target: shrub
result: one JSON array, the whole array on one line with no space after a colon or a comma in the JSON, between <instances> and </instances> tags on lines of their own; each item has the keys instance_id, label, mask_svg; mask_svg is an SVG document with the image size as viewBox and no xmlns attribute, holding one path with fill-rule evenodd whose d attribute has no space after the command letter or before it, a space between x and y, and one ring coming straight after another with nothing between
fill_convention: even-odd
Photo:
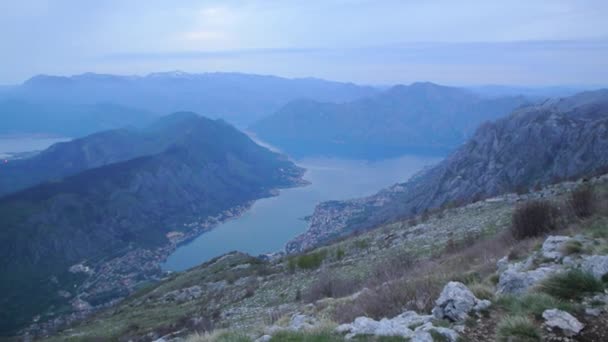
<instances>
[{"instance_id":1,"label":"shrub","mask_svg":"<svg viewBox=\"0 0 608 342\"><path fill-rule=\"evenodd\" d=\"M541 282L539 290L560 299L580 299L585 295L603 291L604 287L601 281L597 280L592 274L576 269L574 269L564 273L558 273L553 275Z\"/></svg>"},{"instance_id":2,"label":"shrub","mask_svg":"<svg viewBox=\"0 0 608 342\"><path fill-rule=\"evenodd\" d=\"M297 258L292 256L293 257L289 257L287 261L287 267L289 272L291 273L295 272L297 264Z\"/></svg>"},{"instance_id":3,"label":"shrub","mask_svg":"<svg viewBox=\"0 0 608 342\"><path fill-rule=\"evenodd\" d=\"M585 218L590 216L593 214L594 204L594 194L593 190L589 185L585 185L578 188L570 193L570 196L568 201L575 215L580 218Z\"/></svg>"},{"instance_id":4,"label":"shrub","mask_svg":"<svg viewBox=\"0 0 608 342\"><path fill-rule=\"evenodd\" d=\"M592 221L592 222L585 224L587 226L586 229L589 235L590 235L594 238L608 238L608 220L601 218L603 219L597 219Z\"/></svg>"},{"instance_id":5,"label":"shrub","mask_svg":"<svg viewBox=\"0 0 608 342\"><path fill-rule=\"evenodd\" d=\"M519 240L535 236L539 236L554 230L558 228L558 210L551 202L543 200L537 200L528 202L516 208L513 214L511 232L514 238Z\"/></svg>"},{"instance_id":6,"label":"shrub","mask_svg":"<svg viewBox=\"0 0 608 342\"><path fill-rule=\"evenodd\" d=\"M322 263L326 256L326 250L311 253L299 256L297 259L297 267L304 269L315 269L319 267Z\"/></svg>"},{"instance_id":7,"label":"shrub","mask_svg":"<svg viewBox=\"0 0 608 342\"><path fill-rule=\"evenodd\" d=\"M336 251L335 256L337 260L341 260L345 256L345 252L342 248L338 248Z\"/></svg>"},{"instance_id":8,"label":"shrub","mask_svg":"<svg viewBox=\"0 0 608 342\"><path fill-rule=\"evenodd\" d=\"M542 339L540 330L531 320L523 316L507 316L500 321L497 327L497 341L504 342L511 342L515 341L522 342L528 342L541 341Z\"/></svg>"},{"instance_id":9,"label":"shrub","mask_svg":"<svg viewBox=\"0 0 608 342\"><path fill-rule=\"evenodd\" d=\"M369 283L372 285L377 285L400 278L406 274L409 269L413 266L416 259L412 254L405 250L399 250L392 253L381 259L379 262L375 263L371 271L371 278Z\"/></svg>"},{"instance_id":10,"label":"shrub","mask_svg":"<svg viewBox=\"0 0 608 342\"><path fill-rule=\"evenodd\" d=\"M359 239L354 242L355 246L359 249L365 249L369 248L370 244L368 240L366 239Z\"/></svg>"},{"instance_id":11,"label":"shrub","mask_svg":"<svg viewBox=\"0 0 608 342\"><path fill-rule=\"evenodd\" d=\"M562 245L560 249L563 254L565 255L578 254L582 252L583 250L583 246L581 242L580 241L572 240L568 240L567 242Z\"/></svg>"},{"instance_id":12,"label":"shrub","mask_svg":"<svg viewBox=\"0 0 608 342\"><path fill-rule=\"evenodd\" d=\"M393 317L401 313L406 309L418 311L430 311L434 306L434 301L438 297L445 282L434 281L425 277L424 279L405 280L386 283L374 289L361 292L356 298L351 301L337 305L333 313L333 319L341 323L351 322L356 318L360 316L366 316L376 319L380 319L386 317Z\"/></svg>"},{"instance_id":13,"label":"shrub","mask_svg":"<svg viewBox=\"0 0 608 342\"><path fill-rule=\"evenodd\" d=\"M479 283L474 283L468 286L469 288L477 298L481 299L492 300L494 297L494 290L490 287L486 285Z\"/></svg>"},{"instance_id":14,"label":"shrub","mask_svg":"<svg viewBox=\"0 0 608 342\"><path fill-rule=\"evenodd\" d=\"M305 300L309 302L328 297L337 298L349 295L357 291L360 286L360 281L353 279L348 279L342 276L336 275L328 271L324 271L310 286L305 296Z\"/></svg>"},{"instance_id":15,"label":"shrub","mask_svg":"<svg viewBox=\"0 0 608 342\"><path fill-rule=\"evenodd\" d=\"M497 306L503 309L512 315L519 316L525 316L532 315L538 319L542 318L542 314L545 310L557 308L558 309L570 312L574 311L573 305L567 302L560 300L542 292L536 293L529 293L522 296L507 295L499 297L496 303Z\"/></svg>"}]
</instances>

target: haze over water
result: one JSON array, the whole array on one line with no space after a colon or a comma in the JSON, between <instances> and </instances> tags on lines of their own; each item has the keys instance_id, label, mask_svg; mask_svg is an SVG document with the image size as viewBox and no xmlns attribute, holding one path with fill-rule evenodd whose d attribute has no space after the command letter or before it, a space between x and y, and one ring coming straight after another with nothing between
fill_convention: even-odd
<instances>
[{"instance_id":1,"label":"haze over water","mask_svg":"<svg viewBox=\"0 0 608 342\"><path fill-rule=\"evenodd\" d=\"M338 200L371 195L380 189L406 180L424 167L438 162L440 158L412 156L402 156L402 157L374 162L354 160L318 158L299 160L295 163L308 169L304 178L313 184L307 186L282 190L279 196L259 200L242 216L219 225L211 231L203 234L192 241L178 248L166 261L162 266L164 270L181 271L197 265L219 255L236 250L255 255L281 250L287 241L306 230L308 223L303 219L313 213L315 205L325 200Z\"/></svg>"}]
</instances>

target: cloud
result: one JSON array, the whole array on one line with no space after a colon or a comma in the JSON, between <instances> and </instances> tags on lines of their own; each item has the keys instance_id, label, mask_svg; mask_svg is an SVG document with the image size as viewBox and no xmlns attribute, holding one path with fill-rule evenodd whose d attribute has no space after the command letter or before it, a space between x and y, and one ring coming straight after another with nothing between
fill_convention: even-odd
<instances>
[{"instance_id":1,"label":"cloud","mask_svg":"<svg viewBox=\"0 0 608 342\"><path fill-rule=\"evenodd\" d=\"M608 2L599 0L543 0L533 1L515 0L502 2L481 0L376 1L368 0L310 0L305 2L238 0L186 0L175 2L160 0L108 0L91 3L74 0L7 0L0 2L0 39L3 43L3 52L0 56L0 83L17 82L38 73L70 74L88 71L130 73L174 69L201 71L227 70L281 74L288 76L311 76L368 82L393 82L397 80L443 78L450 80L460 77L462 82L487 79L501 84L499 77L530 82L596 82L605 75L606 50ZM445 77L433 70L445 70ZM478 75L470 66L479 67ZM389 67L402 71L388 72ZM510 72L501 75L501 68Z\"/></svg>"}]
</instances>

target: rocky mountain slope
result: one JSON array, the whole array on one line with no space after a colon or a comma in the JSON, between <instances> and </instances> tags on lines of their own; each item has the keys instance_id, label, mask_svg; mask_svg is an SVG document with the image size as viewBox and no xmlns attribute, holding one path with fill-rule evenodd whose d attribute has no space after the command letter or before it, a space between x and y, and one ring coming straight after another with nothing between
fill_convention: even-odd
<instances>
[{"instance_id":1,"label":"rocky mountain slope","mask_svg":"<svg viewBox=\"0 0 608 342\"><path fill-rule=\"evenodd\" d=\"M106 339L142 341L343 341L349 339L357 341L396 341L506 341L527 337L526 341L556 340L599 341L608 337L606 326L608 303L601 280L608 272L606 252L608 248L608 177L604 175L586 182L564 182L522 195L508 194L437 212L427 217L419 214L415 220L400 220L299 255L256 258L235 252L217 258L185 272L174 274L157 285L142 290L114 308L102 312L51 337L48 341ZM541 199L548 200L561 208L563 221L551 237L540 236L514 240L509 232L512 227L511 216L521 205ZM568 206L569 199L583 185L594 190L594 212L583 218L574 217ZM579 286L577 282L560 281L565 287L550 286L558 277L574 275L583 274L587 285Z\"/></svg>"},{"instance_id":2,"label":"rocky mountain slope","mask_svg":"<svg viewBox=\"0 0 608 342\"><path fill-rule=\"evenodd\" d=\"M368 229L381 223L423 212L430 209L522 189L527 189L548 184L554 181L599 171L608 166L608 90L592 91L561 99L549 100L541 104L518 109L506 118L482 125L468 142L439 164L405 183L395 185L369 197L344 201L332 201L319 204L311 218L309 230L287 244L287 252L301 251L326 241L358 231Z\"/></svg>"},{"instance_id":3,"label":"rocky mountain slope","mask_svg":"<svg viewBox=\"0 0 608 342\"><path fill-rule=\"evenodd\" d=\"M255 123L251 128L260 138L286 151L291 155L333 155L362 158L382 158L410 153L415 154L447 154L466 140L480 123L502 117L518 107L529 102L526 98L520 96L489 98L481 97L465 89L442 86L430 83L415 83L409 86L398 85L371 97L340 104L306 100L294 101L281 108L278 112Z\"/></svg>"},{"instance_id":4,"label":"rocky mountain slope","mask_svg":"<svg viewBox=\"0 0 608 342\"><path fill-rule=\"evenodd\" d=\"M230 216L256 199L272 195L274 189L298 185L303 171L285 158L256 144L244 134L222 121L215 121L192 114L180 113L165 118L151 127L143 137L136 135L130 138L119 131L94 136L88 139L53 147L41 156L55 155L61 151L72 154L58 157L58 164L88 169L67 177L40 184L0 198L0 272L7 275L0 280L2 296L1 331L7 332L30 322L35 314L46 313L50 316L94 303L101 305L131 289L147 277L159 274L158 263L175 239L186 238L207 218ZM92 290L87 285L91 277L96 283ZM154 148L147 148L145 142L154 142ZM124 151L132 148L134 153L130 156ZM120 277L115 275L114 268L123 273ZM109 142L104 139L115 139L117 135L123 138Z\"/></svg>"}]
</instances>

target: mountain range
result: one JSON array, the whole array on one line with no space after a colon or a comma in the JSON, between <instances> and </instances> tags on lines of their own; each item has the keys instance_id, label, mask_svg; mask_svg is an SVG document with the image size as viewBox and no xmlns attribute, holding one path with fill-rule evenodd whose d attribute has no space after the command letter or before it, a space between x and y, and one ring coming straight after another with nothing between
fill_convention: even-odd
<instances>
[{"instance_id":1,"label":"mountain range","mask_svg":"<svg viewBox=\"0 0 608 342\"><path fill-rule=\"evenodd\" d=\"M446 155L465 141L480 123L506 115L516 108L532 102L523 96L483 97L463 88L448 87L426 82L413 84L409 86L397 85L379 94L345 103L332 103L309 100L300 100L289 103L276 113L253 124L250 128L259 138L294 156L324 155L372 159L391 157L406 154Z\"/></svg>"},{"instance_id":2,"label":"mountain range","mask_svg":"<svg viewBox=\"0 0 608 342\"><path fill-rule=\"evenodd\" d=\"M375 93L377 88L310 78L292 79L270 76L234 73L215 73L193 74L181 72L165 72L139 76L124 76L88 73L68 77L44 75L35 76L20 85L4 89L0 93L0 117L4 118L0 133L42 132L68 135L72 137L82 136L103 129L119 128L128 125L146 125L152 118L176 111L193 111L212 118L221 118L235 125L246 125L274 112L289 101L304 98L335 102L348 101Z\"/></svg>"},{"instance_id":3,"label":"mountain range","mask_svg":"<svg viewBox=\"0 0 608 342\"><path fill-rule=\"evenodd\" d=\"M1 300L0 331L11 331L30 322L35 314L46 312L69 312L70 302L85 278L83 274L70 272L70 266L83 262L92 267L135 250L153 250L169 245L171 234L185 235L192 230L192 224L248 204L257 199L272 195L273 189L298 185L303 171L285 158L256 144L247 136L223 121L204 118L192 113L177 113L161 119L142 131L119 130L102 132L80 139L55 145L30 160L0 165L9 171L1 171L5 191L14 178L16 186L10 189L26 188L0 197L0 270L4 275L0 281ZM137 261L130 261L129 266L138 278L142 276Z\"/></svg>"},{"instance_id":4,"label":"mountain range","mask_svg":"<svg viewBox=\"0 0 608 342\"><path fill-rule=\"evenodd\" d=\"M455 203L465 203L473 200L545 185L561 180L593 174L605 170L608 162L608 90L588 91L569 97L548 100L540 104L523 107L504 118L481 125L473 136L461 147L440 163L407 182L395 185L369 197L343 201L332 201L319 204L311 218L308 230L288 243L286 247L288 252L302 251L329 240L373 227L379 224Z\"/></svg>"}]
</instances>

